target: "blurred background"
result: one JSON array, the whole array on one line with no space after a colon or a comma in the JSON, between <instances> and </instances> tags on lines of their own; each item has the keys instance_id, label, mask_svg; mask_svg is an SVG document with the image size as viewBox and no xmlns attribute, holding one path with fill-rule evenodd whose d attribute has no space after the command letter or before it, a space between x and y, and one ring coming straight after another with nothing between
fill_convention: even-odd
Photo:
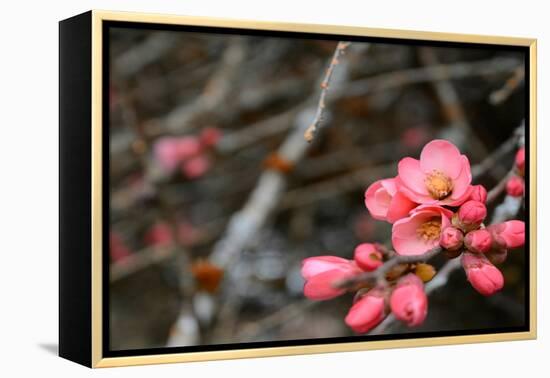
<instances>
[{"instance_id":1,"label":"blurred background","mask_svg":"<svg viewBox=\"0 0 550 378\"><path fill-rule=\"evenodd\" d=\"M352 293L326 302L314 302L303 298L299 264L305 257L329 254L350 258L359 242L379 242L389 244L391 225L371 218L363 203L364 190L375 180L396 176L396 163L404 156L417 157L425 143L437 137L453 141L469 158L473 166L501 147L521 125L525 116L524 53L492 48L454 48L417 45L352 42L337 63L328 89L321 130L310 145L301 136L315 116L323 79L336 47L337 41L131 29L111 26L109 39L110 171L110 341L112 350L353 336L343 320L352 302ZM386 333L483 329L524 325L525 262L522 251L514 251L501 267L507 282L502 292L486 299L470 287L462 270L457 270L446 285L429 297L430 314L422 326L410 330L396 322L386 329ZM491 188L506 175L513 163L514 149L505 151L475 183ZM440 267L445 259L438 256L433 265Z\"/></svg>"}]
</instances>

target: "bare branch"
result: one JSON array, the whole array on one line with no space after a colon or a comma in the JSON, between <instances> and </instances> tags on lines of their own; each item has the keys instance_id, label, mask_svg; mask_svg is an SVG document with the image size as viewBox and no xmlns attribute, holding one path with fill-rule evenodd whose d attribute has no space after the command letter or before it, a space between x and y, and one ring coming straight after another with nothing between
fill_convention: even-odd
<instances>
[{"instance_id":1,"label":"bare branch","mask_svg":"<svg viewBox=\"0 0 550 378\"><path fill-rule=\"evenodd\" d=\"M323 114L325 106L325 98L327 93L334 69L339 63L339 57L344 53L346 49L350 44L349 42L339 42L335 50L332 58L328 67L324 78L321 83L321 91L317 108L315 116L310 126L305 130L304 137L307 142L311 142L314 138L323 118Z\"/></svg>"}]
</instances>

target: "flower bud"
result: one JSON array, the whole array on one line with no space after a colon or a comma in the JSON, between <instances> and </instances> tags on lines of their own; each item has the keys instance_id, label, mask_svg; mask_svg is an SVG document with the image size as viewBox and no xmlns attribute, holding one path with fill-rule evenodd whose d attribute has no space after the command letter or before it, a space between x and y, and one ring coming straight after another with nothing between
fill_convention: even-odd
<instances>
[{"instance_id":1,"label":"flower bud","mask_svg":"<svg viewBox=\"0 0 550 378\"><path fill-rule=\"evenodd\" d=\"M366 333L380 323L385 316L385 303L384 294L381 290L373 289L368 292L362 297L356 301L349 311L345 319L345 323L357 333Z\"/></svg>"},{"instance_id":2,"label":"flower bud","mask_svg":"<svg viewBox=\"0 0 550 378\"><path fill-rule=\"evenodd\" d=\"M191 179L195 179L200 177L204 175L208 170L210 166L210 162L209 162L208 158L202 155L199 155L188 160L184 162L182 168L182 172L187 178Z\"/></svg>"},{"instance_id":3,"label":"flower bud","mask_svg":"<svg viewBox=\"0 0 550 378\"><path fill-rule=\"evenodd\" d=\"M408 274L401 278L392 293L390 300L390 304L392 311L396 318L404 322L410 327L421 325L427 316L428 302L426 294L425 294L422 281L415 274Z\"/></svg>"},{"instance_id":4,"label":"flower bud","mask_svg":"<svg viewBox=\"0 0 550 378\"><path fill-rule=\"evenodd\" d=\"M465 232L477 229L481 224L487 215L487 211L486 207L482 202L470 200L464 203L459 209L457 214L459 223Z\"/></svg>"},{"instance_id":5,"label":"flower bud","mask_svg":"<svg viewBox=\"0 0 550 378\"><path fill-rule=\"evenodd\" d=\"M494 225L489 226L488 229L496 240L506 248L510 248L511 249L520 247L524 245L525 241L525 225L523 221L516 220L512 220L500 224Z\"/></svg>"},{"instance_id":6,"label":"flower bud","mask_svg":"<svg viewBox=\"0 0 550 378\"><path fill-rule=\"evenodd\" d=\"M481 229L472 231L465 235L464 244L469 251L476 253L486 253L490 251L493 243L493 240L489 231L485 229Z\"/></svg>"},{"instance_id":7,"label":"flower bud","mask_svg":"<svg viewBox=\"0 0 550 378\"><path fill-rule=\"evenodd\" d=\"M483 203L485 203L487 199L487 191L483 185L473 185L471 189L471 193L469 199L470 200L477 201Z\"/></svg>"},{"instance_id":8,"label":"flower bud","mask_svg":"<svg viewBox=\"0 0 550 378\"><path fill-rule=\"evenodd\" d=\"M525 148L523 147L517 151L515 159L516 166L521 175L524 175L525 165Z\"/></svg>"},{"instance_id":9,"label":"flower bud","mask_svg":"<svg viewBox=\"0 0 550 378\"><path fill-rule=\"evenodd\" d=\"M454 251L458 250L462 248L464 235L460 229L450 226L442 231L440 238L440 246L447 250Z\"/></svg>"},{"instance_id":10,"label":"flower bud","mask_svg":"<svg viewBox=\"0 0 550 378\"><path fill-rule=\"evenodd\" d=\"M507 194L513 197L519 197L523 196L524 192L524 180L521 178L517 176L513 176L507 181L506 186L506 190Z\"/></svg>"},{"instance_id":11,"label":"flower bud","mask_svg":"<svg viewBox=\"0 0 550 378\"><path fill-rule=\"evenodd\" d=\"M345 289L335 287L334 284L339 281L352 276L361 272L354 262L346 259L334 256L317 256L304 259L302 265L301 274L306 281L304 287L304 295L308 298L314 300L326 300L336 297L345 293Z\"/></svg>"},{"instance_id":12,"label":"flower bud","mask_svg":"<svg viewBox=\"0 0 550 378\"><path fill-rule=\"evenodd\" d=\"M217 144L220 139L222 135L221 131L217 128L213 127L208 127L204 129L203 129L200 135L200 141L204 146L211 147Z\"/></svg>"},{"instance_id":13,"label":"flower bud","mask_svg":"<svg viewBox=\"0 0 550 378\"><path fill-rule=\"evenodd\" d=\"M376 245L369 243L363 243L358 245L355 249L354 254L354 259L356 263L359 267L365 271L372 271L376 270L379 266L383 264L383 257L381 252L377 250Z\"/></svg>"},{"instance_id":14,"label":"flower bud","mask_svg":"<svg viewBox=\"0 0 550 378\"><path fill-rule=\"evenodd\" d=\"M416 265L414 272L424 283L428 282L435 276L436 272L435 268L431 265L426 263L420 263Z\"/></svg>"},{"instance_id":15,"label":"flower bud","mask_svg":"<svg viewBox=\"0 0 550 378\"><path fill-rule=\"evenodd\" d=\"M467 276L468 280L474 288L481 294L488 297L503 288L504 282L504 278L502 274L484 255L468 253L464 253L462 259L462 264Z\"/></svg>"}]
</instances>

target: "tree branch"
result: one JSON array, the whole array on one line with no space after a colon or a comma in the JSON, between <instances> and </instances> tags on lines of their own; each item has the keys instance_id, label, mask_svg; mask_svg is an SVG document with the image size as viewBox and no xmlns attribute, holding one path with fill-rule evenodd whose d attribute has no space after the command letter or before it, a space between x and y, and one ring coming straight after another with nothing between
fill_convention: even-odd
<instances>
[{"instance_id":1,"label":"tree branch","mask_svg":"<svg viewBox=\"0 0 550 378\"><path fill-rule=\"evenodd\" d=\"M350 44L350 42L339 42L335 50L332 58L328 67L324 78L321 84L321 91L317 108L315 116L312 122L305 132L304 137L307 142L311 142L314 138L321 123L323 119L323 114L325 106L325 98L327 93L334 69L339 63L339 57L344 53L346 49Z\"/></svg>"}]
</instances>

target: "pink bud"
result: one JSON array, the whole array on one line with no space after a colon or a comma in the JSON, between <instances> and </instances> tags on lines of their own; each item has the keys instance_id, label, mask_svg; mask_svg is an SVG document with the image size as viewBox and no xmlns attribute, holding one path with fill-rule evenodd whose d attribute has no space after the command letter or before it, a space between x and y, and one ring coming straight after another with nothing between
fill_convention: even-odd
<instances>
[{"instance_id":1,"label":"pink bud","mask_svg":"<svg viewBox=\"0 0 550 378\"><path fill-rule=\"evenodd\" d=\"M112 261L117 262L125 259L131 255L132 253L129 248L128 248L119 234L111 231L109 242L109 250L110 256Z\"/></svg>"},{"instance_id":2,"label":"pink bud","mask_svg":"<svg viewBox=\"0 0 550 378\"><path fill-rule=\"evenodd\" d=\"M390 304L392 311L396 318L404 322L410 327L421 325L427 316L428 304L427 296L424 291L422 281L414 274L410 273L400 279L396 287L393 291L390 300Z\"/></svg>"},{"instance_id":3,"label":"pink bud","mask_svg":"<svg viewBox=\"0 0 550 378\"><path fill-rule=\"evenodd\" d=\"M519 149L516 154L515 161L517 167L521 174L525 173L524 172L525 164L525 147L524 149L523 147Z\"/></svg>"},{"instance_id":4,"label":"pink bud","mask_svg":"<svg viewBox=\"0 0 550 378\"><path fill-rule=\"evenodd\" d=\"M506 188L507 194L513 197L519 197L523 196L524 190L524 180L521 178L517 176L513 176L507 181Z\"/></svg>"},{"instance_id":5,"label":"pink bud","mask_svg":"<svg viewBox=\"0 0 550 378\"><path fill-rule=\"evenodd\" d=\"M383 256L381 252L377 250L376 245L369 243L362 243L355 248L354 255L354 259L358 266L362 269L366 271L372 271L376 270L379 266L383 264Z\"/></svg>"},{"instance_id":6,"label":"pink bud","mask_svg":"<svg viewBox=\"0 0 550 378\"><path fill-rule=\"evenodd\" d=\"M345 289L336 288L334 285L339 281L357 274L361 273L361 271L354 262L346 259L334 256L318 256L308 258L303 260L302 265L301 274L306 281L304 287L304 295L310 299L315 300L326 300L336 297L345 293Z\"/></svg>"},{"instance_id":7,"label":"pink bud","mask_svg":"<svg viewBox=\"0 0 550 378\"><path fill-rule=\"evenodd\" d=\"M199 155L188 160L184 162L182 168L182 172L187 178L194 179L200 177L206 173L209 169L210 165L208 158L202 155Z\"/></svg>"},{"instance_id":8,"label":"pink bud","mask_svg":"<svg viewBox=\"0 0 550 378\"><path fill-rule=\"evenodd\" d=\"M383 292L374 288L368 292L353 305L349 311L345 319L345 323L357 333L366 333L380 323L385 316L385 301Z\"/></svg>"},{"instance_id":9,"label":"pink bud","mask_svg":"<svg viewBox=\"0 0 550 378\"><path fill-rule=\"evenodd\" d=\"M219 129L212 127L208 127L204 129L203 129L200 135L200 140L204 146L211 147L217 144L217 143L220 139L222 135L221 131Z\"/></svg>"},{"instance_id":10,"label":"pink bud","mask_svg":"<svg viewBox=\"0 0 550 378\"><path fill-rule=\"evenodd\" d=\"M201 145L198 138L194 136L186 136L184 137L178 138L177 143L178 158L182 161L193 157L200 153L201 149Z\"/></svg>"},{"instance_id":11,"label":"pink bud","mask_svg":"<svg viewBox=\"0 0 550 378\"><path fill-rule=\"evenodd\" d=\"M168 172L172 172L178 165L180 161L178 145L178 138L170 137L165 137L157 140L153 147L153 152L154 158L162 169Z\"/></svg>"},{"instance_id":12,"label":"pink bud","mask_svg":"<svg viewBox=\"0 0 550 378\"><path fill-rule=\"evenodd\" d=\"M485 229L480 229L478 230L472 231L466 234L464 241L464 244L469 251L477 253L486 253L490 251L493 243L493 240L489 231Z\"/></svg>"},{"instance_id":13,"label":"pink bud","mask_svg":"<svg viewBox=\"0 0 550 378\"><path fill-rule=\"evenodd\" d=\"M504 282L504 278L502 274L484 255L468 253L464 253L462 259L462 264L467 276L468 280L474 288L481 294L488 297L503 288Z\"/></svg>"},{"instance_id":14,"label":"pink bud","mask_svg":"<svg viewBox=\"0 0 550 378\"><path fill-rule=\"evenodd\" d=\"M146 244L156 246L165 246L170 245L173 241L173 231L169 224L161 222L158 222L149 229L145 235L144 240Z\"/></svg>"},{"instance_id":15,"label":"pink bud","mask_svg":"<svg viewBox=\"0 0 550 378\"><path fill-rule=\"evenodd\" d=\"M440 246L446 250L455 251L461 248L463 244L463 240L464 236L462 231L460 229L450 226L442 231L440 239Z\"/></svg>"},{"instance_id":16,"label":"pink bud","mask_svg":"<svg viewBox=\"0 0 550 378\"><path fill-rule=\"evenodd\" d=\"M477 201L483 203L485 203L487 198L487 191L483 185L473 185L471 189L470 200Z\"/></svg>"},{"instance_id":17,"label":"pink bud","mask_svg":"<svg viewBox=\"0 0 550 378\"><path fill-rule=\"evenodd\" d=\"M477 228L483 221L487 215L487 211L486 207L482 202L470 200L466 202L459 208L458 213L458 218L461 224L465 226L469 230Z\"/></svg>"},{"instance_id":18,"label":"pink bud","mask_svg":"<svg viewBox=\"0 0 550 378\"><path fill-rule=\"evenodd\" d=\"M506 222L488 227L489 231L493 234L493 237L497 239L508 248L512 249L520 247L524 245L525 241L525 225L523 221L516 220L512 220Z\"/></svg>"}]
</instances>

